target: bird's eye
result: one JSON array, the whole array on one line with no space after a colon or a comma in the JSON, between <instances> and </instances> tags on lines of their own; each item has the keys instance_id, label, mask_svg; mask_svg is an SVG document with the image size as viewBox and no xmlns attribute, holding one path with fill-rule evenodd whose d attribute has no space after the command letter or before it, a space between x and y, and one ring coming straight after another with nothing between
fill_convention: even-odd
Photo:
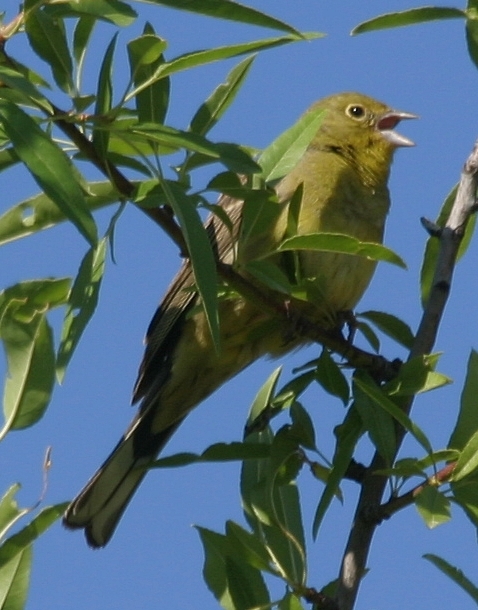
<instances>
[{"instance_id":1,"label":"bird's eye","mask_svg":"<svg viewBox=\"0 0 478 610\"><path fill-rule=\"evenodd\" d=\"M350 117L354 119L359 119L363 118L365 114L365 110L364 107L358 104L352 104L348 106L346 110L346 114Z\"/></svg>"}]
</instances>

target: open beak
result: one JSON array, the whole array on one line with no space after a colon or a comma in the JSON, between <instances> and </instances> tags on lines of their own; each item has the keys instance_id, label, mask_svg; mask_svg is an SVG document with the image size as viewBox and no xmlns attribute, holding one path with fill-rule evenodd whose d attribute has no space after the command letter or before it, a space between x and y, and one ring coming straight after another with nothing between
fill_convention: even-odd
<instances>
[{"instance_id":1,"label":"open beak","mask_svg":"<svg viewBox=\"0 0 478 610\"><path fill-rule=\"evenodd\" d=\"M400 147L404 146L409 147L415 145L413 141L393 130L399 122L404 119L411 119L418 118L418 116L411 113L392 110L379 117L377 124L377 128L385 139L391 144L396 147Z\"/></svg>"}]
</instances>

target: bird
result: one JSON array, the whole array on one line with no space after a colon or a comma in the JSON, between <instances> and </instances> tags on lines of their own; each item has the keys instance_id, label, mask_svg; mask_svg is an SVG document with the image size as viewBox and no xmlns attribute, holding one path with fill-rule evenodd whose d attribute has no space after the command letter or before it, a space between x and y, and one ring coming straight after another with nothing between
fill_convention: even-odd
<instances>
[{"instance_id":1,"label":"bird","mask_svg":"<svg viewBox=\"0 0 478 610\"><path fill-rule=\"evenodd\" d=\"M194 275L189 259L185 259L154 315L146 333L144 354L133 393L133 403L140 402L138 412L111 454L67 508L62 522L68 529L84 528L87 543L94 548L105 546L111 538L126 508L151 464L191 410L224 383L262 356L279 357L311 342L297 335L285 323L233 291L219 302L220 350L216 350L195 284ZM348 235L362 241L382 243L386 218L390 207L388 181L393 155L397 148L413 146L414 142L394 130L402 119L417 118L413 113L399 111L364 94L345 92L326 97L314 104L307 112L325 112L316 134L297 163L275 186L277 212L266 232L240 248L243 265L238 267L240 273L257 284L257 280L248 276L247 263L264 254L265 250L274 251L287 234L290 202L300 189L302 198L296 225L296 235L324 232ZM340 313L354 309L372 278L376 262L360 256L331 252L302 250L293 254L301 276L313 289L307 312L315 322L329 328L337 324ZM205 223L218 259L225 263L234 263L240 242L243 202L223 194L218 202L230 219L233 229L217 214L212 214ZM284 255L277 254L270 259L283 271L287 272Z\"/></svg>"}]
</instances>

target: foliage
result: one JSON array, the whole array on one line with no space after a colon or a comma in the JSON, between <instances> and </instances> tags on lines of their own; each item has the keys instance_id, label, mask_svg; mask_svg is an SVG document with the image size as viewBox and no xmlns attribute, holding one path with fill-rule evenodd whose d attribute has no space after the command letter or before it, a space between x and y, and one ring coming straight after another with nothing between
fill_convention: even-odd
<instances>
[{"instance_id":1,"label":"foliage","mask_svg":"<svg viewBox=\"0 0 478 610\"><path fill-rule=\"evenodd\" d=\"M212 141L207 135L232 104L253 65L255 54L283 45L319 38L318 33L304 33L275 18L231 0L183 1L154 0L156 4L279 31L279 36L197 51L167 59L167 43L146 23L142 35L126 43L130 79L122 91L116 91L117 33L111 38L99 65L94 95L82 88L85 55L93 33L104 21L125 29L138 17L133 7L119 0L56 2L26 0L22 14L1 28L0 71L0 170L6 172L21 163L41 189L33 198L18 202L0 217L0 245L28 237L66 221L73 224L87 247L75 278L35 279L5 288L0 294L0 333L9 367L4 393L4 423L0 436L37 424L46 411L57 379L61 381L97 304L114 233L125 205L133 205L152 220L190 257L214 341L218 341L216 260L200 215L203 207L221 215L208 199L218 191L253 203L243 229L250 238L267 219L271 183L283 176L306 148L322 117L310 113L259 155L239 144ZM475 490L478 467L478 417L475 404L478 355L472 351L456 424L447 448L436 451L425 433L409 416L414 396L439 389L451 381L436 369L439 357L432 353L434 336L415 335L406 323L385 311L362 312L356 326L377 353L382 333L411 352L407 362L382 378L375 368L361 366L364 357L378 367L384 362L373 354L364 354L347 343L325 338L321 357L298 370L293 380L279 387L280 369L265 382L252 405L244 442L210 446L200 455L189 453L159 459L154 467L185 466L194 462L242 460L241 495L246 526L228 520L224 534L197 527L205 552L204 582L226 610L265 607L299 610L304 600L320 606L336 596L341 610L349 608L340 595L340 582L311 584L317 577L309 574L297 474L306 466L323 487L312 526L316 537L333 499L342 497L343 479L352 479L364 487L378 481L375 510L380 520L413 503L430 529L450 519L451 502L461 506L475 528L478 522L478 497ZM0 501L0 606L14 610L26 605L33 542L62 514L64 504L44 508L15 535L8 532L33 509L18 509L15 484ZM215 61L242 57L200 107L184 130L165 123L170 101L170 82L177 74ZM355 28L356 33L445 19L464 19L470 58L478 65L477 3L470 0L466 9L424 7L380 16ZM335 450L329 459L319 450L313 423L300 397L314 383L349 407L342 422L335 430ZM287 238L278 250L316 249L343 252L404 266L402 259L387 247L337 235L324 234ZM426 247L422 271L422 297L425 314L434 297L435 277L441 242L455 198L455 189L447 200ZM280 299L297 296L298 288L261 261L248 269L265 285L278 292ZM33 53L49 66L41 76L8 54L8 40L15 36L26 38ZM366 434L377 454L367 475L353 467L356 445ZM477 600L476 587L455 568L439 557L425 556ZM194 190L196 169L221 166L205 190ZM397 457L405 432L416 441L420 457ZM48 318L54 308L62 308L65 318L57 341ZM111 208L109 225L102 236L93 213L101 208ZM281 599L272 599L267 585L271 577L285 584ZM102 172L104 180L90 180L80 161ZM286 410L289 423L274 430L271 419ZM459 254L463 256L475 225L470 221ZM388 481L393 489L392 500L382 503L383 490ZM174 177L166 177L164 167L174 158ZM57 93L68 100L68 108L56 106ZM337 355L346 355L352 374Z\"/></svg>"}]
</instances>

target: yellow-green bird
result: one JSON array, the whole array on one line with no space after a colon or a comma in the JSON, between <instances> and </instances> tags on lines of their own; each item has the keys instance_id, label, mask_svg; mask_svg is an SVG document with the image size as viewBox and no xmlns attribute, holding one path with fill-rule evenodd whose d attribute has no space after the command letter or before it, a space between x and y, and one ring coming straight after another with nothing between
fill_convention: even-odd
<instances>
[{"instance_id":1,"label":"yellow-green bird","mask_svg":"<svg viewBox=\"0 0 478 610\"><path fill-rule=\"evenodd\" d=\"M155 458L190 411L217 388L262 355L277 357L307 343L281 321L276 320L249 301L237 296L219 301L221 351L215 350L195 286L191 264L186 260L173 281L155 314L147 332L145 354L134 391L133 402L141 400L138 413L112 453L66 510L63 523L69 528L84 528L88 543L93 547L101 547L108 543L127 505L146 473L145 467ZM323 119L314 138L297 164L276 186L280 211L272 225L251 250L273 248L282 241L286 233L289 202L298 187L303 188L296 233L300 235L322 232L342 233L364 241L381 243L390 202L387 185L393 154L397 147L412 146L413 142L393 130L402 119L415 118L413 114L397 111L379 101L358 93L342 93L322 99L308 111L324 110ZM296 256L301 276L317 287L317 298L308 311L319 324L331 326L340 312L354 309L371 279L376 262L358 256L317 251L299 251ZM233 232L214 214L208 221L209 230L221 260L232 263L240 234L243 202L226 197L219 201L235 225ZM252 257L247 245L243 248L246 260ZM277 254L276 264L280 266L285 264Z\"/></svg>"}]
</instances>

